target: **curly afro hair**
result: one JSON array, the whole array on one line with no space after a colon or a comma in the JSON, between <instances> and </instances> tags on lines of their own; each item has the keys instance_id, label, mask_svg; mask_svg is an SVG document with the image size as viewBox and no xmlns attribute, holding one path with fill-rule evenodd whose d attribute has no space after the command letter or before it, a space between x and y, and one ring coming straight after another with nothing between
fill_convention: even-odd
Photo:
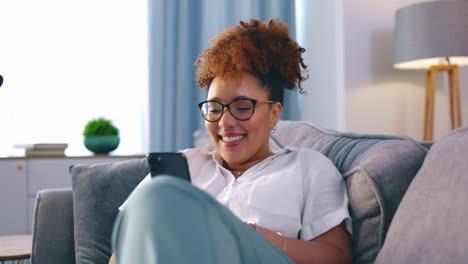
<instances>
[{"instance_id":1,"label":"curly afro hair","mask_svg":"<svg viewBox=\"0 0 468 264\"><path fill-rule=\"evenodd\" d=\"M271 19L265 23L257 19L252 19L248 22L240 21L237 26L229 27L216 35L210 42L211 46L202 52L194 64L198 66L195 79L199 87L209 87L215 77L226 79L242 72L248 72L254 74L263 83L270 93L270 100L283 103L284 89L294 90L296 86L299 88L300 95L305 93L301 86L302 81L306 80L309 77L303 75L302 70L306 70L307 66L303 62L302 54L306 50L299 46L297 42L290 37L288 27L277 18Z\"/></svg>"}]
</instances>

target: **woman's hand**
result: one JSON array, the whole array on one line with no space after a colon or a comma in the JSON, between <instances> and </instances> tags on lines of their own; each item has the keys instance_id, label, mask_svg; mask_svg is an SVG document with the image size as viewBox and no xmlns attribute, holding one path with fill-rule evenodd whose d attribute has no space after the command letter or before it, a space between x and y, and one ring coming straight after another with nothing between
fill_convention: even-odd
<instances>
[{"instance_id":1,"label":"woman's hand","mask_svg":"<svg viewBox=\"0 0 468 264\"><path fill-rule=\"evenodd\" d=\"M111 256L110 261L109 259L109 264L115 264L115 255L114 252Z\"/></svg>"},{"instance_id":2,"label":"woman's hand","mask_svg":"<svg viewBox=\"0 0 468 264\"><path fill-rule=\"evenodd\" d=\"M282 236L275 232L252 223L246 223L252 228L257 230L262 235L272 244L279 249L296 263L352 263L352 254L351 239L345 227L345 223L344 220L341 224L331 229L325 233L309 241L306 241Z\"/></svg>"}]
</instances>

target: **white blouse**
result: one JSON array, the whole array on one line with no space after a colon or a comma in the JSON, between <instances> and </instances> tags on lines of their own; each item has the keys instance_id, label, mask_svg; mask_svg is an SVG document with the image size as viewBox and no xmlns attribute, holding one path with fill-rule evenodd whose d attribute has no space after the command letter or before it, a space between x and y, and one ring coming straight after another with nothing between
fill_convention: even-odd
<instances>
[{"instance_id":1,"label":"white blouse","mask_svg":"<svg viewBox=\"0 0 468 264\"><path fill-rule=\"evenodd\" d=\"M284 236L306 240L310 240L326 232L346 220L347 229L351 234L351 223L348 208L348 199L345 182L342 176L330 160L320 153L309 149L283 149L247 170L237 179L226 169L222 165L222 159L214 152L210 153L200 149L187 149L182 151L186 155L193 185L205 191L231 210L238 217L244 222L252 221L261 226L276 232L281 232ZM150 174L137 186L136 190L151 179Z\"/></svg>"}]
</instances>

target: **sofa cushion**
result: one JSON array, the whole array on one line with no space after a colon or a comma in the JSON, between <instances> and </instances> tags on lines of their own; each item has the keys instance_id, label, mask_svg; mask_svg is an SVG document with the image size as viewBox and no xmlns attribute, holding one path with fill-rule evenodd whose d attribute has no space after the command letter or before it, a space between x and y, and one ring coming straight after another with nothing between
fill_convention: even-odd
<instances>
[{"instance_id":1,"label":"sofa cushion","mask_svg":"<svg viewBox=\"0 0 468 264\"><path fill-rule=\"evenodd\" d=\"M72 167L70 171L72 178L74 221L75 254L77 264L107 264L111 253L111 237L114 220L118 212L118 207L123 203L134 188L149 172L146 163L146 159L134 159L136 160L89 165L76 165Z\"/></svg>"},{"instance_id":2,"label":"sofa cushion","mask_svg":"<svg viewBox=\"0 0 468 264\"><path fill-rule=\"evenodd\" d=\"M271 137L278 145L299 148L309 148L317 150L329 158L335 165L345 178L350 202L350 212L353 222L353 263L373 263L383 243L388 228L399 203L411 181L423 162L427 149L423 147L417 142L410 138L405 137L374 135L365 135L349 133L342 133L330 130L321 129L307 122L287 121L280 121L276 131Z\"/></svg>"},{"instance_id":3,"label":"sofa cushion","mask_svg":"<svg viewBox=\"0 0 468 264\"><path fill-rule=\"evenodd\" d=\"M411 184L396 213L393 221L389 229L386 241L375 263L468 263L468 230L466 223L468 216L468 164L467 160L468 154L468 128L463 128L455 131L440 139L433 145L428 153L423 165Z\"/></svg>"}]
</instances>

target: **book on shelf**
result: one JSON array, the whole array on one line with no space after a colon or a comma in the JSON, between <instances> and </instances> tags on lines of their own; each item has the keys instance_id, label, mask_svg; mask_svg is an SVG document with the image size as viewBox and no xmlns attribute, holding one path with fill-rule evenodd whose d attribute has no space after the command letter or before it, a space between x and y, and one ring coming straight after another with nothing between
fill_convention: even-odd
<instances>
[{"instance_id":1,"label":"book on shelf","mask_svg":"<svg viewBox=\"0 0 468 264\"><path fill-rule=\"evenodd\" d=\"M14 147L28 150L65 150L68 146L68 144L66 143L37 143L33 144L15 144Z\"/></svg>"},{"instance_id":2,"label":"book on shelf","mask_svg":"<svg viewBox=\"0 0 468 264\"><path fill-rule=\"evenodd\" d=\"M25 156L28 157L65 157L65 150L63 149L45 149L41 150L27 149L25 153Z\"/></svg>"}]
</instances>

